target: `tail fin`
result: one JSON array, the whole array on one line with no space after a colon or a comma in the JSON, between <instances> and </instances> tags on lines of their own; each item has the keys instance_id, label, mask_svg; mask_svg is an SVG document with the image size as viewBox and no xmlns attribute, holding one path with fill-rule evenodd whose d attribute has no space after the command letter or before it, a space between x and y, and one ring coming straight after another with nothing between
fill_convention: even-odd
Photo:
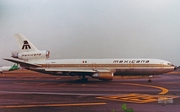
<instances>
[{"instance_id":1,"label":"tail fin","mask_svg":"<svg viewBox=\"0 0 180 112\"><path fill-rule=\"evenodd\" d=\"M17 51L13 51L11 54L11 57L21 59L19 60L23 60L27 62L27 61L42 60L46 60L44 59L49 58L50 52L46 50L38 50L25 36L21 34L16 34L15 36L20 48L21 49Z\"/></svg>"},{"instance_id":2,"label":"tail fin","mask_svg":"<svg viewBox=\"0 0 180 112\"><path fill-rule=\"evenodd\" d=\"M25 37L24 35L20 34L16 34L15 36L21 50L24 51L40 51Z\"/></svg>"},{"instance_id":3,"label":"tail fin","mask_svg":"<svg viewBox=\"0 0 180 112\"><path fill-rule=\"evenodd\" d=\"M14 64L9 70L9 71L18 70L20 67L19 68L18 64Z\"/></svg>"}]
</instances>

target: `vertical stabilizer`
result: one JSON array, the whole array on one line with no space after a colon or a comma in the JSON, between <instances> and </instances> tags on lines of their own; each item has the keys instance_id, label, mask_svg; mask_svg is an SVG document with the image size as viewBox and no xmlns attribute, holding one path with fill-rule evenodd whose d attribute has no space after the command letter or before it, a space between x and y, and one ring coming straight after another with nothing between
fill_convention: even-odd
<instances>
[{"instance_id":1,"label":"vertical stabilizer","mask_svg":"<svg viewBox=\"0 0 180 112\"><path fill-rule=\"evenodd\" d=\"M21 49L17 51L13 51L11 54L11 57L26 61L26 62L29 61L45 60L47 59L45 58L49 58L50 52L46 50L38 50L25 36L21 34L16 34L15 36L17 41L20 48Z\"/></svg>"},{"instance_id":2,"label":"vertical stabilizer","mask_svg":"<svg viewBox=\"0 0 180 112\"><path fill-rule=\"evenodd\" d=\"M16 34L15 36L20 48L20 50L25 51L38 51L38 49L27 39L24 35L20 34Z\"/></svg>"}]
</instances>

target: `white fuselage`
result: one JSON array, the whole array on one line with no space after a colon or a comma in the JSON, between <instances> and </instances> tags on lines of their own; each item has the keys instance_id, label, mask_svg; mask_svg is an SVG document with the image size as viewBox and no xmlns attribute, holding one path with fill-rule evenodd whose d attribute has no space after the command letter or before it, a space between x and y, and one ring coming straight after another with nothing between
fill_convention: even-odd
<instances>
[{"instance_id":1,"label":"white fuselage","mask_svg":"<svg viewBox=\"0 0 180 112\"><path fill-rule=\"evenodd\" d=\"M46 71L57 71L72 72L77 71L81 72L82 71L87 72L91 71L100 72L109 72L107 71L114 73L114 75L155 75L173 71L175 68L176 67L169 62L164 60L154 59L61 59L59 60L48 60L37 62L37 61L33 64L37 64L41 66L38 69L40 68L45 70Z\"/></svg>"}]
</instances>

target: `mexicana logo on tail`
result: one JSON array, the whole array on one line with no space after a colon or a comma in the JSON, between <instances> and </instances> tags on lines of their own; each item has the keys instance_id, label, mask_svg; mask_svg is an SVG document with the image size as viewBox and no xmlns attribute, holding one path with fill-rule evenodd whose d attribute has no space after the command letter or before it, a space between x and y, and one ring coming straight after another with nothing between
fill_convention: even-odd
<instances>
[{"instance_id":1,"label":"mexicana logo on tail","mask_svg":"<svg viewBox=\"0 0 180 112\"><path fill-rule=\"evenodd\" d=\"M19 68L18 64L14 64L9 70L9 71L18 70Z\"/></svg>"},{"instance_id":2,"label":"mexicana logo on tail","mask_svg":"<svg viewBox=\"0 0 180 112\"><path fill-rule=\"evenodd\" d=\"M26 39L25 41L24 39L24 45L23 43L22 49L31 49L31 47Z\"/></svg>"}]
</instances>

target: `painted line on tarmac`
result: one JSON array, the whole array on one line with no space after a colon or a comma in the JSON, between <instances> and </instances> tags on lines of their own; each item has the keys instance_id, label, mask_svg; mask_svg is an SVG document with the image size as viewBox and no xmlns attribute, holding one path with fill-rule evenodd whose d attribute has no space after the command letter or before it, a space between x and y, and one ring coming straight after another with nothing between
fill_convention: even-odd
<instances>
[{"instance_id":1,"label":"painted line on tarmac","mask_svg":"<svg viewBox=\"0 0 180 112\"><path fill-rule=\"evenodd\" d=\"M13 84L27 84L27 82L13 82Z\"/></svg>"},{"instance_id":2,"label":"painted line on tarmac","mask_svg":"<svg viewBox=\"0 0 180 112\"><path fill-rule=\"evenodd\" d=\"M36 86L48 84L46 83L40 83L35 85L38 85Z\"/></svg>"},{"instance_id":3,"label":"painted line on tarmac","mask_svg":"<svg viewBox=\"0 0 180 112\"><path fill-rule=\"evenodd\" d=\"M58 77L58 78L55 79L57 80L62 79L60 78L62 77Z\"/></svg>"},{"instance_id":4,"label":"painted line on tarmac","mask_svg":"<svg viewBox=\"0 0 180 112\"><path fill-rule=\"evenodd\" d=\"M177 98L180 96L166 95L157 95L143 94L134 93L130 94L118 95L111 96L99 97L95 97L100 99L111 100L125 102L135 103L139 103L141 104L145 103L158 102L158 98L159 99L163 97L167 99L172 99Z\"/></svg>"},{"instance_id":5,"label":"painted line on tarmac","mask_svg":"<svg viewBox=\"0 0 180 112\"><path fill-rule=\"evenodd\" d=\"M39 105L37 104L32 105L34 104L31 105L27 104L21 105L14 105L4 106L0 106L0 108L25 108L40 107L58 107L73 106L87 106L100 105L104 105L108 103L102 102L96 102L94 103L79 103L65 104L40 104Z\"/></svg>"},{"instance_id":6,"label":"painted line on tarmac","mask_svg":"<svg viewBox=\"0 0 180 112\"><path fill-rule=\"evenodd\" d=\"M66 83L61 83L63 84L59 84L58 86L62 86L68 84Z\"/></svg>"},{"instance_id":7,"label":"painted line on tarmac","mask_svg":"<svg viewBox=\"0 0 180 112\"><path fill-rule=\"evenodd\" d=\"M103 96L112 95L110 94L94 94L88 93L90 94L86 93L88 94L84 93L63 93L49 92L46 91L42 92L43 91L39 92L25 91L0 91L1 94L29 94L44 95L78 95L83 96L81 95L86 96Z\"/></svg>"},{"instance_id":8,"label":"painted line on tarmac","mask_svg":"<svg viewBox=\"0 0 180 112\"><path fill-rule=\"evenodd\" d=\"M162 90L161 91L159 94L159 95L163 95L168 93L169 91L169 90L163 87L150 85L139 84L131 83L120 83L123 84L128 85L141 86L155 88Z\"/></svg>"},{"instance_id":9,"label":"painted line on tarmac","mask_svg":"<svg viewBox=\"0 0 180 112\"><path fill-rule=\"evenodd\" d=\"M163 96L164 96L170 99L177 98L180 96L166 95L164 94L167 94L169 90L165 88L159 86L147 85L142 84L128 83L120 83L122 84L135 86L139 86L148 87L160 89L162 91L159 94L159 95L142 94L137 93L125 94L121 95L123 94L119 95L121 94L117 95L105 96L95 97L100 99L111 100L124 102L139 103L148 103L158 101L158 99L162 97Z\"/></svg>"}]
</instances>

